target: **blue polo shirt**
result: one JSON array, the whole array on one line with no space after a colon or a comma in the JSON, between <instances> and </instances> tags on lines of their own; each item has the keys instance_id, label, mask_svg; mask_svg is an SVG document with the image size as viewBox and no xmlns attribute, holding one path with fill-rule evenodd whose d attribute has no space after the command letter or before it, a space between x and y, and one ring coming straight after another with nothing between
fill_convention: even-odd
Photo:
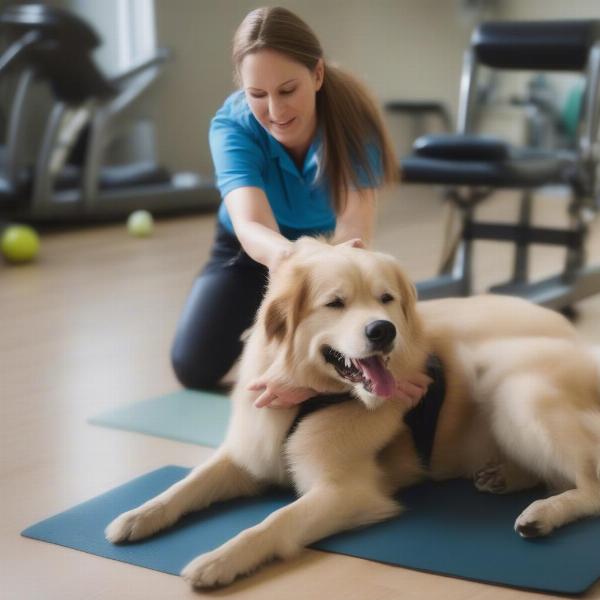
<instances>
[{"instance_id":1,"label":"blue polo shirt","mask_svg":"<svg viewBox=\"0 0 600 600\"><path fill-rule=\"evenodd\" d=\"M241 187L258 187L264 191L282 234L291 240L303 235L313 235L332 232L335 228L336 220L326 179L318 174L321 145L318 134L309 148L300 170L283 146L259 124L251 112L243 91L237 91L228 98L212 120L209 135L210 146L216 174L216 184L223 199L230 192ZM218 219L228 231L234 233L232 223L224 202L219 207ZM380 177L379 153L369 150L376 176Z\"/></svg>"}]
</instances>

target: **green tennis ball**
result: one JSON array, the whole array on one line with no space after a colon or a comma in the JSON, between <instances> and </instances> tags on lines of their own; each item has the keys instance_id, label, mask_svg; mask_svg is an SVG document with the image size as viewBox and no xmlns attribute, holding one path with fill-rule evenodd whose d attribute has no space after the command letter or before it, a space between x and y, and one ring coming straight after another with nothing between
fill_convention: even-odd
<instances>
[{"instance_id":1,"label":"green tennis ball","mask_svg":"<svg viewBox=\"0 0 600 600\"><path fill-rule=\"evenodd\" d=\"M34 229L25 225L11 225L4 230L0 242L0 246L2 253L7 260L14 263L25 263L34 260L39 253L40 245L40 241L38 235Z\"/></svg>"},{"instance_id":2,"label":"green tennis ball","mask_svg":"<svg viewBox=\"0 0 600 600\"><path fill-rule=\"evenodd\" d=\"M129 215L127 222L127 228L130 234L136 237L146 237L151 235L153 231L153 218L150 212L143 210L137 210Z\"/></svg>"}]
</instances>

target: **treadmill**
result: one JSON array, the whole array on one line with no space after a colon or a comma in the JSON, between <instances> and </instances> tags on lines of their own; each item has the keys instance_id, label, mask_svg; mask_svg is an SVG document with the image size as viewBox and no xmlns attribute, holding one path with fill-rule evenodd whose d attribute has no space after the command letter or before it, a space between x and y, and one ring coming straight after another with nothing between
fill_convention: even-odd
<instances>
[{"instance_id":1,"label":"treadmill","mask_svg":"<svg viewBox=\"0 0 600 600\"><path fill-rule=\"evenodd\" d=\"M115 166L105 166L104 159L108 145L134 122L137 102L160 75L169 57L169 51L160 50L151 58L114 77L105 77L90 55L101 43L100 37L88 23L68 11L40 4L18 4L0 11L0 36L8 42L0 58L0 76L16 71L16 86L7 118L6 143L0 150L0 220L17 219L35 222L100 220L121 218L136 209L146 209L156 214L196 210L215 210L221 198L212 179L193 172L173 172L151 161ZM49 112L33 164L25 156L23 133L35 81L43 81L50 87L54 101Z\"/></svg>"}]
</instances>

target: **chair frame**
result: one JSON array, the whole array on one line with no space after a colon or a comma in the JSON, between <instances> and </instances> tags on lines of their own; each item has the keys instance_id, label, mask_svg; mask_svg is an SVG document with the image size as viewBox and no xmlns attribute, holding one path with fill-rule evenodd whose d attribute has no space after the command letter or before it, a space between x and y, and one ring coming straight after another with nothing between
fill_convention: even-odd
<instances>
[{"instance_id":1,"label":"chair frame","mask_svg":"<svg viewBox=\"0 0 600 600\"><path fill-rule=\"evenodd\" d=\"M600 145L597 139L600 120L600 41L590 47L586 68L583 72L586 76L584 99L576 159L582 175L580 185L569 185L571 196L568 209L568 227L563 229L534 227L531 222L534 189L523 189L520 201L518 223L511 225L476 221L475 210L478 205L495 192L497 188L459 187L447 187L444 193L445 199L460 213L461 225L458 241L451 255L441 267L437 276L418 283L417 287L421 300L452 296L466 296L473 293L473 243L477 240L491 240L512 242L515 246L512 274L508 281L494 286L488 291L495 293L518 295L539 304L571 313L574 303L584 298L600 292L600 267L586 267L586 242L590 222L597 209L597 172L600 161ZM472 46L464 53L460 87L457 133L467 135L473 133L477 108L476 101L477 76L480 66L475 50ZM567 249L563 270L559 274L534 282L529 281L529 251L532 244L557 245Z\"/></svg>"}]
</instances>

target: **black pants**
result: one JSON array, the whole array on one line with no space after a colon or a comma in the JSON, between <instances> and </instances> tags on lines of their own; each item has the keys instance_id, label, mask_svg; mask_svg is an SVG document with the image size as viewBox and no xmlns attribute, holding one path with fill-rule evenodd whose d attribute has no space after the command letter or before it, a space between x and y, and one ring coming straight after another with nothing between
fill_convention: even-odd
<instances>
[{"instance_id":1,"label":"black pants","mask_svg":"<svg viewBox=\"0 0 600 600\"><path fill-rule=\"evenodd\" d=\"M184 387L194 389L212 387L224 376L241 353L242 347L240 336L253 322L266 288L268 277L268 269L250 258L242 249L236 237L219 224L208 263L194 282L179 321L171 353L172 365L177 378Z\"/></svg>"}]
</instances>

